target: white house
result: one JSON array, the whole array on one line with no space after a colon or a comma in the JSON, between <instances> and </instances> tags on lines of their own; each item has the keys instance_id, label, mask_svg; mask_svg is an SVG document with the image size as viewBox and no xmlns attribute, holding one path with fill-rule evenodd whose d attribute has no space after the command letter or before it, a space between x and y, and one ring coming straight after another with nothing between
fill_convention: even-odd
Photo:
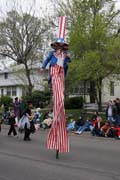
<instances>
[{"instance_id":1,"label":"white house","mask_svg":"<svg viewBox=\"0 0 120 180\"><path fill-rule=\"evenodd\" d=\"M13 98L17 97L19 98L24 95L26 94L26 87L28 84L28 82L25 75L23 65L21 65L14 67L10 67L6 69L0 71L0 96L9 96ZM41 66L37 65L32 68L31 79L34 86L34 90L43 90L44 88L44 83L46 83L46 79L48 75L48 70L47 70L42 74L39 73L39 69L40 67Z\"/></svg>"},{"instance_id":2,"label":"white house","mask_svg":"<svg viewBox=\"0 0 120 180\"><path fill-rule=\"evenodd\" d=\"M108 77L110 78L105 78L102 83L103 84L102 89L102 102L106 102L110 100L113 100L117 98L120 98L120 76L118 75L114 75L112 76Z\"/></svg>"},{"instance_id":3,"label":"white house","mask_svg":"<svg viewBox=\"0 0 120 180\"><path fill-rule=\"evenodd\" d=\"M26 94L26 87L28 84L25 74L23 71L24 69L23 65L19 65L17 66L8 68L0 71L0 96L9 96L13 98L17 97L21 98L20 97ZM120 98L120 79L119 81L118 77L112 76L114 77L110 77L103 80L102 85L102 103L104 103L110 100L113 100L117 98ZM39 71L40 65L41 64L37 63L32 68L31 79L34 86L34 90L44 90L44 84L47 82L48 70L47 68L43 74L40 74ZM87 103L88 102L89 104L90 100L89 92L90 90L90 85L89 81L87 82L86 83L84 88L84 82L81 82L81 83L78 88L75 88L71 94L72 96L81 95L85 97Z\"/></svg>"},{"instance_id":4,"label":"white house","mask_svg":"<svg viewBox=\"0 0 120 180\"><path fill-rule=\"evenodd\" d=\"M120 98L120 79L119 79L120 77L119 77L115 75L112 76L107 78L105 78L102 82L102 103L105 103L109 101L110 100L115 100L116 98ZM79 96L83 96L84 100L85 98L86 103L89 103L90 102L90 98L89 94L90 90L90 82L88 81L84 83L84 82L85 81L81 82L79 86L76 88L73 87L73 91L70 95L70 97Z\"/></svg>"}]
</instances>

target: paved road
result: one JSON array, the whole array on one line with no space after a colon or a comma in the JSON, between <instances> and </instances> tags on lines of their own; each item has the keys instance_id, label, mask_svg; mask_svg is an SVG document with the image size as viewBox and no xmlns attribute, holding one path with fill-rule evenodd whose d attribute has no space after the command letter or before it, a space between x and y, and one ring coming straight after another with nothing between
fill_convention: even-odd
<instances>
[{"instance_id":1,"label":"paved road","mask_svg":"<svg viewBox=\"0 0 120 180\"><path fill-rule=\"evenodd\" d=\"M23 142L23 135L20 135L18 139L13 137L7 137L7 133L8 129L4 128L0 134L0 180L67 180L65 179L72 180L120 180L120 140L111 139L94 137L87 133L80 135L69 134L70 146L70 152L68 153L60 154L60 158L57 160L55 157L55 151L49 150L45 148L46 137L48 132L41 130L36 133L32 135L32 141L28 142Z\"/></svg>"}]
</instances>

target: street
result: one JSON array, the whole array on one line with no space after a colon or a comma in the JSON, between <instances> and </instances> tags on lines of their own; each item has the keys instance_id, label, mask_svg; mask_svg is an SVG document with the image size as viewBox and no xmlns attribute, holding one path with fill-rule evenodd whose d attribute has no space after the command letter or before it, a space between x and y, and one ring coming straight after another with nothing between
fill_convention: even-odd
<instances>
[{"instance_id":1,"label":"street","mask_svg":"<svg viewBox=\"0 0 120 180\"><path fill-rule=\"evenodd\" d=\"M108 138L92 137L90 133L86 132L81 135L76 135L72 133L69 134L70 148L70 152L66 153L60 154L59 159L55 159L55 151L47 150L45 146L48 130L40 130L34 134L31 135L31 141L27 142L23 141L23 134L19 134L19 138L11 137L7 137L8 128L3 128L0 134L0 180L67 180L65 179L72 180L120 180L120 140L112 139Z\"/></svg>"}]
</instances>

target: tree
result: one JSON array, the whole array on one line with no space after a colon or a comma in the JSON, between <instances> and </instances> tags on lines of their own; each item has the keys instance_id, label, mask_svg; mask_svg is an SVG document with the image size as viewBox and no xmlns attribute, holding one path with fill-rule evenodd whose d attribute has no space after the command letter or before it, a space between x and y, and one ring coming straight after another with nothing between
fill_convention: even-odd
<instances>
[{"instance_id":1,"label":"tree","mask_svg":"<svg viewBox=\"0 0 120 180\"><path fill-rule=\"evenodd\" d=\"M14 61L18 64L22 64L24 65L25 73L27 78L28 84L28 94L31 95L34 84L32 83L30 75L31 75L32 66L38 61L42 60L43 50L42 51L42 46L44 43L44 35L47 31L48 27L43 18L38 19L38 18L33 15L35 14L31 15L30 13L23 13L21 14L15 10L8 12L6 17L5 19L0 21L0 54L2 58L6 58L6 57L13 60Z\"/></svg>"},{"instance_id":2,"label":"tree","mask_svg":"<svg viewBox=\"0 0 120 180\"><path fill-rule=\"evenodd\" d=\"M71 28L69 32L70 49L73 57L73 60L70 66L69 71L70 76L68 78L69 82L71 78L71 80L77 84L81 80L90 81L95 82L98 92L98 97L95 92L94 96L98 98L97 99L100 109L101 108L102 84L102 80L110 75L114 73L118 73L120 65L119 66L120 54L119 48L120 50L119 39L119 25L116 18L120 13L120 10L115 10L115 4L113 0L74 0L76 1L71 0L67 0L68 8L64 9L65 3L58 3L58 7L63 7L61 12L68 16L68 19L71 20L69 24Z\"/></svg>"},{"instance_id":3,"label":"tree","mask_svg":"<svg viewBox=\"0 0 120 180\"><path fill-rule=\"evenodd\" d=\"M3 105L4 107L4 109L9 109L10 106L11 108L13 100L11 97L7 96L2 96L0 99L0 105Z\"/></svg>"}]
</instances>

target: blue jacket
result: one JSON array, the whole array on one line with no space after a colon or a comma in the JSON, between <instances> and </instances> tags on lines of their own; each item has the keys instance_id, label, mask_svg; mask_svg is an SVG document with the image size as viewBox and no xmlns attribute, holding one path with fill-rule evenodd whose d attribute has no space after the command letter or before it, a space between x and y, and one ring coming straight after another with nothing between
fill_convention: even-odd
<instances>
[{"instance_id":1,"label":"blue jacket","mask_svg":"<svg viewBox=\"0 0 120 180\"><path fill-rule=\"evenodd\" d=\"M44 70L49 62L51 64L49 65L50 67L55 65L57 63L57 59L54 55L54 52L56 51L51 51L49 55L43 63L42 67ZM63 63L64 69L64 71L65 75L66 75L68 67L68 62L70 62L71 61L69 57L66 57L64 60L64 65ZM67 54L67 53L66 52L66 54Z\"/></svg>"}]
</instances>

